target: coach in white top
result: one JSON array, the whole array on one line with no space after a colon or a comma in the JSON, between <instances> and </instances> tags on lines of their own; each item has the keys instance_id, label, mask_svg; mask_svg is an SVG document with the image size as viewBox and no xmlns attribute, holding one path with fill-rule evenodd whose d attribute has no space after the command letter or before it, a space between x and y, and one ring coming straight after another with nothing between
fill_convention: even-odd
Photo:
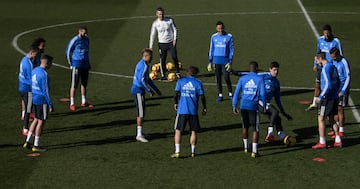
<instances>
[{"instance_id":1,"label":"coach in white top","mask_svg":"<svg viewBox=\"0 0 360 189\"><path fill-rule=\"evenodd\" d=\"M158 44L160 56L161 69L161 78L162 80L166 80L166 64L167 52L170 51L173 60L175 65L177 78L181 78L180 74L176 48L177 38L177 31L176 26L173 19L169 17L165 17L164 14L164 9L160 7L156 9L156 14L157 18L152 24L150 37L149 48L152 49L154 42L156 31L158 34Z\"/></svg>"}]
</instances>

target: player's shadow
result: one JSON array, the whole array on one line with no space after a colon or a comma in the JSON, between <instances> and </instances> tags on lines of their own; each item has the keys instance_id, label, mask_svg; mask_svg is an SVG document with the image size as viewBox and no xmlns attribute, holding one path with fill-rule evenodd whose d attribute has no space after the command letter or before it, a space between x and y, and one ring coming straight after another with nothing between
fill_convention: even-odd
<instances>
[{"instance_id":1,"label":"player's shadow","mask_svg":"<svg viewBox=\"0 0 360 189\"><path fill-rule=\"evenodd\" d=\"M309 89L293 89L291 90L285 90L281 91L281 96L289 96L301 94L313 92L315 90Z\"/></svg>"},{"instance_id":2,"label":"player's shadow","mask_svg":"<svg viewBox=\"0 0 360 189\"><path fill-rule=\"evenodd\" d=\"M81 130L98 129L108 129L112 128L119 127L127 126L136 124L136 121L133 119L130 119L126 120L120 120L103 123L94 124L90 124L73 126L58 128L52 128L44 130L44 134L56 133L63 132L77 131ZM160 119L149 119L145 121L148 122L158 122L171 120L162 118Z\"/></svg>"},{"instance_id":3,"label":"player's shadow","mask_svg":"<svg viewBox=\"0 0 360 189\"><path fill-rule=\"evenodd\" d=\"M134 103L134 100L133 99L129 99L127 100L111 102L96 104L93 106L97 107L113 105L123 104L130 103ZM153 97L148 97L147 96L146 101L158 101L156 100L170 99L174 97L172 96L155 96Z\"/></svg>"}]
</instances>

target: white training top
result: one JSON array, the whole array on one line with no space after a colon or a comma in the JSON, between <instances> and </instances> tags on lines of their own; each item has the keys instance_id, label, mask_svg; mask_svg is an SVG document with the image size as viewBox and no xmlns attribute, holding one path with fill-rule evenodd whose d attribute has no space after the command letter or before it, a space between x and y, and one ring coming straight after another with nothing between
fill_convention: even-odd
<instances>
[{"instance_id":1,"label":"white training top","mask_svg":"<svg viewBox=\"0 0 360 189\"><path fill-rule=\"evenodd\" d=\"M176 26L172 18L166 17L165 16L163 20L157 19L153 22L151 29L150 37L149 48L152 48L154 43L155 35L156 31L158 34L158 42L161 43L168 43L172 42L177 39L177 31Z\"/></svg>"}]
</instances>

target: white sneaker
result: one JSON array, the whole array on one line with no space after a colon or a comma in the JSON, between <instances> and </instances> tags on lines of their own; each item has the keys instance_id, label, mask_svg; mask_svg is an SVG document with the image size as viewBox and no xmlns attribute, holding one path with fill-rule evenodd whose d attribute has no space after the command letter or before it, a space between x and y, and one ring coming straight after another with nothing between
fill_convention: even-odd
<instances>
[{"instance_id":1,"label":"white sneaker","mask_svg":"<svg viewBox=\"0 0 360 189\"><path fill-rule=\"evenodd\" d=\"M137 141L145 143L149 141L142 135L138 136L136 138Z\"/></svg>"}]
</instances>

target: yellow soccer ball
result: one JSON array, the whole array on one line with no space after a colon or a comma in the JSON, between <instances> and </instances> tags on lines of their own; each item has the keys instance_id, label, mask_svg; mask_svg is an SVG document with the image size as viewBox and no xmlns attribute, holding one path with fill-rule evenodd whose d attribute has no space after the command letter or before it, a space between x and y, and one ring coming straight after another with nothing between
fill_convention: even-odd
<instances>
[{"instance_id":1,"label":"yellow soccer ball","mask_svg":"<svg viewBox=\"0 0 360 189\"><path fill-rule=\"evenodd\" d=\"M158 79L157 78L158 75L156 71L152 71L149 75L149 78L152 80Z\"/></svg>"},{"instance_id":2,"label":"yellow soccer ball","mask_svg":"<svg viewBox=\"0 0 360 189\"><path fill-rule=\"evenodd\" d=\"M294 146L296 143L296 138L291 136L285 136L285 138L283 140L284 144L288 146Z\"/></svg>"},{"instance_id":3,"label":"yellow soccer ball","mask_svg":"<svg viewBox=\"0 0 360 189\"><path fill-rule=\"evenodd\" d=\"M172 62L168 62L166 65L166 69L169 71L173 70L175 67L175 66Z\"/></svg>"},{"instance_id":4,"label":"yellow soccer ball","mask_svg":"<svg viewBox=\"0 0 360 189\"><path fill-rule=\"evenodd\" d=\"M160 70L160 65L158 64L154 64L152 67L152 71L156 71L156 72Z\"/></svg>"},{"instance_id":5,"label":"yellow soccer ball","mask_svg":"<svg viewBox=\"0 0 360 189\"><path fill-rule=\"evenodd\" d=\"M168 81L173 81L177 78L176 77L175 73L169 73L167 77Z\"/></svg>"}]
</instances>

